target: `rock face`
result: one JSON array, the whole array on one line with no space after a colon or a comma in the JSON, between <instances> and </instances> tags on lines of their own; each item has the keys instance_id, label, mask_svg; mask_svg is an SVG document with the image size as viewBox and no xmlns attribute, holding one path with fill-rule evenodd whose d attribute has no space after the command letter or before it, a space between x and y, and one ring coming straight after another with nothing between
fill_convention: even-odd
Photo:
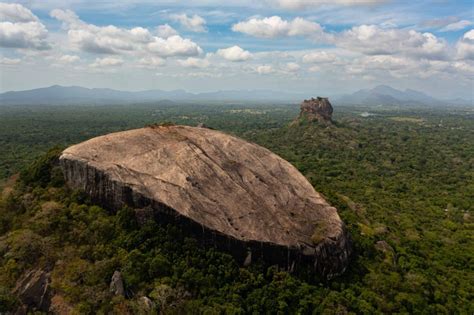
<instances>
[{"instance_id":1,"label":"rock face","mask_svg":"<svg viewBox=\"0 0 474 315\"><path fill-rule=\"evenodd\" d=\"M309 99L302 102L300 107L301 109L299 117L301 119L303 118L309 121L317 121L325 123L332 122L332 116L333 110L332 106L327 98L317 97L316 99L314 98Z\"/></svg>"},{"instance_id":2,"label":"rock face","mask_svg":"<svg viewBox=\"0 0 474 315\"><path fill-rule=\"evenodd\" d=\"M125 294L124 286L122 276L120 272L118 271L114 271L110 284L110 292L114 294L115 295L119 295L124 296Z\"/></svg>"},{"instance_id":3,"label":"rock face","mask_svg":"<svg viewBox=\"0 0 474 315\"><path fill-rule=\"evenodd\" d=\"M48 310L51 302L50 273L44 270L38 269L33 269L26 273L19 281L14 291L18 295L23 307L23 311L19 310L19 313L26 313L27 310L31 311L33 310L44 311Z\"/></svg>"},{"instance_id":4,"label":"rock face","mask_svg":"<svg viewBox=\"0 0 474 315\"><path fill-rule=\"evenodd\" d=\"M311 264L316 272L328 278L343 272L346 268L351 250L350 242L343 224L335 208L331 207L296 168L267 149L215 130L183 126L154 126L101 136L67 148L60 158L66 181L70 187L84 191L95 201L112 210L128 205L137 209L148 208L153 209L155 220L177 224L189 230L205 243L209 243L228 251L243 263L250 250L253 261L261 257L266 261L289 269L302 264Z\"/></svg>"}]
</instances>

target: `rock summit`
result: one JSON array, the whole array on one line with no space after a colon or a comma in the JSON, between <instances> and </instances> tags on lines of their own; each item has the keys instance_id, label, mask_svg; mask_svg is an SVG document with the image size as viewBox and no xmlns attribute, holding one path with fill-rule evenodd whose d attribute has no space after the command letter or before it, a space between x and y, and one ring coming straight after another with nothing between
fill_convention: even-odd
<instances>
[{"instance_id":1,"label":"rock summit","mask_svg":"<svg viewBox=\"0 0 474 315\"><path fill-rule=\"evenodd\" d=\"M311 122L316 121L324 123L332 123L332 118L333 108L331 104L327 98L321 97L313 98L303 101L300 106L301 110L298 119L305 119Z\"/></svg>"}]
</instances>

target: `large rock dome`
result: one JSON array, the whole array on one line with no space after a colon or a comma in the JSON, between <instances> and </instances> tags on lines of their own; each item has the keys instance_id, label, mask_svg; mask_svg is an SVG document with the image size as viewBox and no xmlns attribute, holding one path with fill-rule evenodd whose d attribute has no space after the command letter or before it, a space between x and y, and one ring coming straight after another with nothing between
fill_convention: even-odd
<instances>
[{"instance_id":1,"label":"large rock dome","mask_svg":"<svg viewBox=\"0 0 474 315\"><path fill-rule=\"evenodd\" d=\"M218 131L205 128L173 126L155 126L104 135L67 148L61 155L60 160L68 185L73 188L83 190L95 201L111 209L118 209L125 205L137 208L151 208L157 220L172 221L181 224L196 232L201 239L214 242L217 246L227 249L244 262L259 257L289 269L295 268L301 263L310 263L317 272L329 278L344 271L347 265L350 248L344 226L335 208L329 205L298 170L282 158L262 147Z\"/></svg>"}]
</instances>

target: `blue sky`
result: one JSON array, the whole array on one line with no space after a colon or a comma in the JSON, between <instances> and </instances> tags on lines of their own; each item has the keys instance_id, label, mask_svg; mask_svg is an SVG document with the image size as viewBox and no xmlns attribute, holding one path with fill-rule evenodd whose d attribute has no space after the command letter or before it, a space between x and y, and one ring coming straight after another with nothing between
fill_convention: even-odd
<instances>
[{"instance_id":1,"label":"blue sky","mask_svg":"<svg viewBox=\"0 0 474 315\"><path fill-rule=\"evenodd\" d=\"M206 0L186 1L152 0L98 1L75 0L67 1L52 0L36 1L0 1L0 91L19 90L56 84L114 88L126 90L161 89L184 89L195 92L225 89L275 89L329 95L346 93L380 84L387 84L402 89L408 88L421 90L438 97L473 98L474 50L474 1L304 0L232 0L224 1Z\"/></svg>"}]
</instances>

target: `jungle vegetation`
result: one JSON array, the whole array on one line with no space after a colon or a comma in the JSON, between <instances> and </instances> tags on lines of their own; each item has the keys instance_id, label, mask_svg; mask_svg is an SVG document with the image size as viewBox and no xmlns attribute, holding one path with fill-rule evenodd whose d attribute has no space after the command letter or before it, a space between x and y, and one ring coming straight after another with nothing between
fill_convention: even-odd
<instances>
[{"instance_id":1,"label":"jungle vegetation","mask_svg":"<svg viewBox=\"0 0 474 315\"><path fill-rule=\"evenodd\" d=\"M15 310L19 302L13 291L22 274L33 268L50 268L53 288L66 304L80 314L110 313L219 314L474 314L474 222L474 112L470 109L373 108L335 107L335 125L325 126L314 123L289 124L297 115L299 107L287 105L214 105L138 104L134 106L44 106L0 107L0 175L3 187L0 203L0 313ZM86 196L66 188L56 161L62 147L108 132L133 128L164 121L192 125L203 122L210 127L232 133L266 147L294 164L308 179L339 211L352 236L356 252L345 275L327 281L301 272L292 274L257 261L245 269L228 254L199 244L192 236L177 227L150 222L139 226L132 209L126 208L107 211L91 203ZM120 270L124 278L126 296L114 296L108 288L114 270ZM154 308L148 311L140 300L145 295L153 302Z\"/></svg>"}]
</instances>

